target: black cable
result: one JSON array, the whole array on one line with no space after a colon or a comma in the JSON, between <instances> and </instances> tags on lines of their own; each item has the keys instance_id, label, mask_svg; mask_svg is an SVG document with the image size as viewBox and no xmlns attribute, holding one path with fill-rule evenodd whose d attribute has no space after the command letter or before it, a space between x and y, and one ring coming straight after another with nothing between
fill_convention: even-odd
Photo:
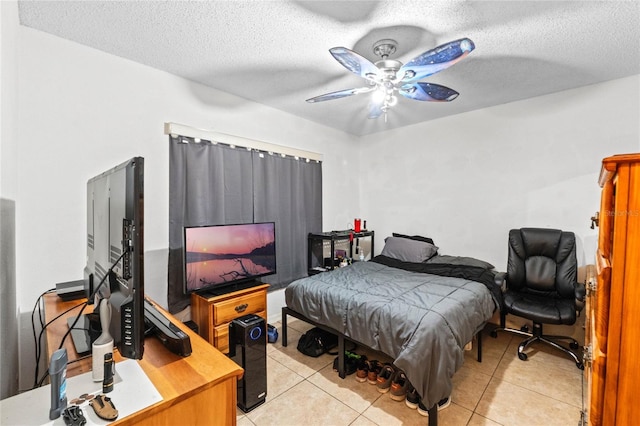
<instances>
[{"instance_id":1,"label":"black cable","mask_svg":"<svg viewBox=\"0 0 640 426\"><path fill-rule=\"evenodd\" d=\"M44 313L42 308L42 304L38 304L38 315L40 322L41 329L43 326L44 328ZM56 290L52 288L46 292L47 294L52 293Z\"/></svg>"},{"instance_id":2,"label":"black cable","mask_svg":"<svg viewBox=\"0 0 640 426\"><path fill-rule=\"evenodd\" d=\"M87 302L82 302L70 308L59 314L51 320L44 325L40 332L38 336L38 343L40 346L40 354L41 352L41 339L48 326L61 317L71 311L85 304ZM47 371L39 382L37 375L34 378L34 385L33 389L41 385L42 381L48 375ZM39 371L39 367L37 364L36 373ZM39 361L40 355L38 355L38 365Z\"/></svg>"},{"instance_id":3,"label":"black cable","mask_svg":"<svg viewBox=\"0 0 640 426\"><path fill-rule=\"evenodd\" d=\"M82 302L69 308L55 317L44 325L43 329L41 330L39 338L41 338L42 335L48 326L55 321L64 315L77 308L83 306L87 304L87 302Z\"/></svg>"},{"instance_id":4,"label":"black cable","mask_svg":"<svg viewBox=\"0 0 640 426\"><path fill-rule=\"evenodd\" d=\"M42 335L45 331L48 326L58 319L71 311L80 307L86 307L87 302L82 302L73 306L62 312L45 324L43 328L40 333L39 338L40 339ZM34 388L41 386L44 380L48 375L48 371L44 373L42 378L38 381L36 376L34 383ZM92 355L86 355L86 356L78 358L75 360L68 362L68 364L75 362L79 360L84 359Z\"/></svg>"},{"instance_id":5,"label":"black cable","mask_svg":"<svg viewBox=\"0 0 640 426\"><path fill-rule=\"evenodd\" d=\"M39 303L42 298L46 293L44 292L37 298L34 306L32 311L31 320L33 336L34 343L34 347L36 359L34 377L34 388L37 384L37 379L39 371L39 353L38 342L36 337L36 333L34 319L34 315L37 307L39 307Z\"/></svg>"},{"instance_id":6,"label":"black cable","mask_svg":"<svg viewBox=\"0 0 640 426\"><path fill-rule=\"evenodd\" d=\"M86 302L83 302L82 307L80 311L76 317L74 321L68 328L68 329L63 336L58 348L58 350L62 348L67 337L74 328L78 321L82 315L84 310L87 306L88 305L88 301L84 301Z\"/></svg>"},{"instance_id":7,"label":"black cable","mask_svg":"<svg viewBox=\"0 0 640 426\"><path fill-rule=\"evenodd\" d=\"M80 357L70 361L68 361L67 365L75 363L86 359L91 358L92 355L89 354L82 357ZM43 386L42 385L46 379L49 375L48 369L39 381L38 380L37 387Z\"/></svg>"},{"instance_id":8,"label":"black cable","mask_svg":"<svg viewBox=\"0 0 640 426\"><path fill-rule=\"evenodd\" d=\"M43 301L38 304L38 316L40 324L41 330L37 343L37 351L36 358L37 356L36 365L36 371L39 372L40 361L42 354L42 342L41 338L42 334L42 331L45 327L44 322L44 313L42 307ZM37 379L38 373L34 377L34 387ZM53 289L52 289L46 293L53 292ZM33 318L32 320L32 326L33 324Z\"/></svg>"},{"instance_id":9,"label":"black cable","mask_svg":"<svg viewBox=\"0 0 640 426\"><path fill-rule=\"evenodd\" d=\"M93 299L98 292L101 287L105 282L112 272L115 267L120 261L129 251L129 248L121 254L117 260L113 263L104 276L98 285L94 290L82 307L81 311L79 312L74 321L69 327L67 331L62 338L58 349L62 348L67 337L70 333L77 323L87 305L88 305L88 301Z\"/></svg>"},{"instance_id":10,"label":"black cable","mask_svg":"<svg viewBox=\"0 0 640 426\"><path fill-rule=\"evenodd\" d=\"M49 373L49 371L47 370L41 379L37 384L37 387L43 386L42 385L47 377L48 377Z\"/></svg>"},{"instance_id":11,"label":"black cable","mask_svg":"<svg viewBox=\"0 0 640 426\"><path fill-rule=\"evenodd\" d=\"M92 355L89 354L82 357L77 358L68 362L67 365L69 365L86 359L91 358ZM46 371L42 378L40 380L37 384L37 387L43 386L42 385L48 376L50 372Z\"/></svg>"},{"instance_id":12,"label":"black cable","mask_svg":"<svg viewBox=\"0 0 640 426\"><path fill-rule=\"evenodd\" d=\"M72 364L78 362L92 357L92 355L90 354L75 359L68 362L68 364Z\"/></svg>"},{"instance_id":13,"label":"black cable","mask_svg":"<svg viewBox=\"0 0 640 426\"><path fill-rule=\"evenodd\" d=\"M37 307L38 308L41 327L43 327L42 314L42 310L40 307L40 302L46 294L53 292L56 289L50 289L42 293L37 299L34 306L31 317L32 328L34 341L34 345L36 361L35 365L34 384L34 388L37 384L37 379L39 372L39 366L41 351L40 340L36 338L36 333L34 319L34 315Z\"/></svg>"},{"instance_id":14,"label":"black cable","mask_svg":"<svg viewBox=\"0 0 640 426\"><path fill-rule=\"evenodd\" d=\"M39 341L44 331L51 323L72 310L82 306L80 311L73 322L68 328L67 332L63 336L58 349L62 348L67 337L74 328L87 305L89 300L92 300L98 292L101 287L112 272L115 267L120 261L129 251L127 248L110 267L98 285L94 290L86 301L72 307L61 313L46 324L43 327L38 338ZM48 369L38 383L34 381L34 387L40 387L49 374ZM34 341L35 339L35 325L33 322L33 312L32 314L32 324L34 328ZM39 299L42 297L51 290L48 290L39 297ZM36 372L38 372L38 362L36 364ZM37 374L34 379L37 380ZM39 352L37 362L39 360ZM34 311L35 313L35 306Z\"/></svg>"}]
</instances>

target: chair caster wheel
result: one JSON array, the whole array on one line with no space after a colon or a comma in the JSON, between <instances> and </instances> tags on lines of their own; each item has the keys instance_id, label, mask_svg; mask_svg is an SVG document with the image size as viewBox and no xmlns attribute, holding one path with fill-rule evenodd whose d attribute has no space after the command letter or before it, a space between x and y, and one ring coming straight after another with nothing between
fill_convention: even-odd
<instances>
[{"instance_id":1,"label":"chair caster wheel","mask_svg":"<svg viewBox=\"0 0 640 426\"><path fill-rule=\"evenodd\" d=\"M520 360L525 361L527 360L527 354L520 352L518 352L518 356Z\"/></svg>"},{"instance_id":2,"label":"chair caster wheel","mask_svg":"<svg viewBox=\"0 0 640 426\"><path fill-rule=\"evenodd\" d=\"M520 331L524 332L525 333L529 333L529 327L527 325L523 325L520 329Z\"/></svg>"},{"instance_id":3,"label":"chair caster wheel","mask_svg":"<svg viewBox=\"0 0 640 426\"><path fill-rule=\"evenodd\" d=\"M578 343L576 342L571 342L569 346L572 350L577 350L579 347Z\"/></svg>"},{"instance_id":4,"label":"chair caster wheel","mask_svg":"<svg viewBox=\"0 0 640 426\"><path fill-rule=\"evenodd\" d=\"M497 331L493 330L490 332L490 336L493 338L497 338L498 335Z\"/></svg>"},{"instance_id":5,"label":"chair caster wheel","mask_svg":"<svg viewBox=\"0 0 640 426\"><path fill-rule=\"evenodd\" d=\"M583 363L581 362L577 362L579 363L576 363L577 368L581 370L585 370L583 369L585 368Z\"/></svg>"}]
</instances>

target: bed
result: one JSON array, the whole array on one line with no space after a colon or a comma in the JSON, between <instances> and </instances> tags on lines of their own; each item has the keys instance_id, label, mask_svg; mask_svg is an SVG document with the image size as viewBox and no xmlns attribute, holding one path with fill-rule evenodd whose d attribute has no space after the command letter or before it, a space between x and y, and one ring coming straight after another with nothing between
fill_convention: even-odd
<instances>
[{"instance_id":1,"label":"bed","mask_svg":"<svg viewBox=\"0 0 640 426\"><path fill-rule=\"evenodd\" d=\"M292 315L336 333L340 337L339 353L344 354L344 338L382 352L393 358L395 366L405 371L409 380L422 396L423 403L430 408L430 425L437 417L437 402L451 395L453 374L461 367L464 357L464 347L492 316L500 300L500 288L496 284L496 272L487 263L459 262L459 257L433 255L433 248L416 256L414 251L406 251L407 244L415 249L413 240L391 237L386 240L382 254L367 262L356 262L349 266L294 281L285 290L286 306L283 310L283 344L286 345L286 314ZM392 250L392 241L394 247L406 247L402 250Z\"/></svg>"}]
</instances>

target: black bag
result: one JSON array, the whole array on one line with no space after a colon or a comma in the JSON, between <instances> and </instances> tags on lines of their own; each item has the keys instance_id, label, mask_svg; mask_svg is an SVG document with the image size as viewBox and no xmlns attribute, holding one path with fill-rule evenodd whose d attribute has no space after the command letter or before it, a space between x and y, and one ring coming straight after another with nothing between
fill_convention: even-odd
<instances>
[{"instance_id":1,"label":"black bag","mask_svg":"<svg viewBox=\"0 0 640 426\"><path fill-rule=\"evenodd\" d=\"M338 337L335 335L316 327L314 327L300 337L297 347L298 351L306 355L313 357L318 357L331 349L336 347L338 343Z\"/></svg>"}]
</instances>

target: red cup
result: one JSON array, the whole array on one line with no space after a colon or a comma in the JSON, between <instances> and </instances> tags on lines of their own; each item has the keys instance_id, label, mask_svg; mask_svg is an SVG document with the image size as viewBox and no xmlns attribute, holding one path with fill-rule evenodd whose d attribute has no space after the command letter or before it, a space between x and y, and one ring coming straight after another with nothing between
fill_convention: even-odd
<instances>
[{"instance_id":1,"label":"red cup","mask_svg":"<svg viewBox=\"0 0 640 426\"><path fill-rule=\"evenodd\" d=\"M360 232L361 230L361 220L360 218L356 218L355 220L354 218L354 231L356 232Z\"/></svg>"}]
</instances>

